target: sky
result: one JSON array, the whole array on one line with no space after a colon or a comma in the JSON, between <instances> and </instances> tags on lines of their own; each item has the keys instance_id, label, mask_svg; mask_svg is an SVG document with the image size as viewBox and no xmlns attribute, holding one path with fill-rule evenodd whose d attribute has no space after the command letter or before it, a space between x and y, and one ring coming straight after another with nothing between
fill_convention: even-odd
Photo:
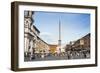
<instances>
[{"instance_id":1,"label":"sky","mask_svg":"<svg viewBox=\"0 0 100 73\"><path fill-rule=\"evenodd\" d=\"M70 13L54 12L40 12L38 11L37 13L37 10L33 16L34 22L33 24L38 28L39 31L40 29L40 36L43 40L49 44L58 44L59 36L59 22L60 20L61 28L61 40L63 44L66 44L70 42L70 41L74 41L81 38L82 37L89 33L90 33L90 14L86 14L80 13L82 14L78 13Z\"/></svg>"}]
</instances>

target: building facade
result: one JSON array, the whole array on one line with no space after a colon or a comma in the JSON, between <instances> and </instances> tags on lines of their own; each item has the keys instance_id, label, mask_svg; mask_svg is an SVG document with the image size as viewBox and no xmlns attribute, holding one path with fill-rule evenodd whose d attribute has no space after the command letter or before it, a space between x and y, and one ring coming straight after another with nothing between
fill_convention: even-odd
<instances>
[{"instance_id":1,"label":"building facade","mask_svg":"<svg viewBox=\"0 0 100 73\"><path fill-rule=\"evenodd\" d=\"M37 37L36 47L36 51L35 49L36 53L40 53L42 54L45 53L43 54L48 54L50 49L48 44L39 37Z\"/></svg>"},{"instance_id":2,"label":"building facade","mask_svg":"<svg viewBox=\"0 0 100 73\"><path fill-rule=\"evenodd\" d=\"M34 12L32 11L24 11L24 56L27 57L31 55L34 55L38 53L49 53L49 45L39 37L40 33L40 31L35 27L34 22L34 18L33 20L34 16Z\"/></svg>"},{"instance_id":3,"label":"building facade","mask_svg":"<svg viewBox=\"0 0 100 73\"><path fill-rule=\"evenodd\" d=\"M66 47L66 51L71 50L77 50L75 51L82 50L90 50L90 33L81 38L77 40L72 43L67 44Z\"/></svg>"},{"instance_id":4,"label":"building facade","mask_svg":"<svg viewBox=\"0 0 100 73\"><path fill-rule=\"evenodd\" d=\"M34 15L34 12L30 11L24 11L24 55L27 56L30 54L33 54L36 47L36 42L38 34L39 36L40 31L33 25L34 21L35 20L31 17Z\"/></svg>"},{"instance_id":5,"label":"building facade","mask_svg":"<svg viewBox=\"0 0 100 73\"><path fill-rule=\"evenodd\" d=\"M90 33L85 36L81 38L74 43L72 47L73 48L76 50L90 50Z\"/></svg>"}]
</instances>

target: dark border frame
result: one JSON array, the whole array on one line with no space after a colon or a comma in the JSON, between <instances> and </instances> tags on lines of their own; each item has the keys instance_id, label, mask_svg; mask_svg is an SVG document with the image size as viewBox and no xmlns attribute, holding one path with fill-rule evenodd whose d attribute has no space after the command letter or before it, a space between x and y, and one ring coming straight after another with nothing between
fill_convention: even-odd
<instances>
[{"instance_id":1,"label":"dark border frame","mask_svg":"<svg viewBox=\"0 0 100 73\"><path fill-rule=\"evenodd\" d=\"M97 63L97 7L95 6L90 6L76 5L61 4L55 4L47 3L43 3L29 2L22 2L14 1L16 2L12 2L11 5L11 70L16 71L20 71L35 70L41 70L54 69L69 68L74 68L79 67L77 68L82 67L91 67L99 65ZM61 7L65 8L63 7L67 8L65 7L71 8L75 8L90 9L94 9L95 11L95 64L88 64L80 65L76 65L70 66L72 65L68 66L69 65L65 66L67 65L63 66L57 66L47 67L43 67L29 68L18 68L19 63L18 62L18 58L19 60L18 56L19 52L18 54L19 47L18 49L19 44L18 46L19 39L18 34L18 29L19 23L18 25L19 20L18 22L18 15L19 17L18 12L19 12L18 9L19 11L18 6L20 5L32 5L30 6L34 5L39 6L44 6L57 7Z\"/></svg>"}]
</instances>

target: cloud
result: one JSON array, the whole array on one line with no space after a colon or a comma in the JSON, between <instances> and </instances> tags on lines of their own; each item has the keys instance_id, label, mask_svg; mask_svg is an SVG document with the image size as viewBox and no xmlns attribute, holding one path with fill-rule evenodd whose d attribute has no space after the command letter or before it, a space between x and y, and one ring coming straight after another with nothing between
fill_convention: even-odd
<instances>
[{"instance_id":1,"label":"cloud","mask_svg":"<svg viewBox=\"0 0 100 73\"><path fill-rule=\"evenodd\" d=\"M46 32L42 32L41 31L40 36L51 36L53 34Z\"/></svg>"},{"instance_id":2,"label":"cloud","mask_svg":"<svg viewBox=\"0 0 100 73\"><path fill-rule=\"evenodd\" d=\"M46 32L42 32L41 31L40 36L43 40L49 44L57 44L57 39L55 39L53 35L50 33Z\"/></svg>"}]
</instances>

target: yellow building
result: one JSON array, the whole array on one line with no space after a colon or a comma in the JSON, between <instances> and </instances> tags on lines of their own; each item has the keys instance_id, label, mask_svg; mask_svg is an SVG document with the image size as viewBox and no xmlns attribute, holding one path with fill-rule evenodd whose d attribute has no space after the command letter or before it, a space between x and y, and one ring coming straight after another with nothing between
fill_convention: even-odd
<instances>
[{"instance_id":1,"label":"yellow building","mask_svg":"<svg viewBox=\"0 0 100 73\"><path fill-rule=\"evenodd\" d=\"M50 49L50 53L53 54L55 53L57 49L57 45L50 45L52 44L49 45Z\"/></svg>"}]
</instances>

